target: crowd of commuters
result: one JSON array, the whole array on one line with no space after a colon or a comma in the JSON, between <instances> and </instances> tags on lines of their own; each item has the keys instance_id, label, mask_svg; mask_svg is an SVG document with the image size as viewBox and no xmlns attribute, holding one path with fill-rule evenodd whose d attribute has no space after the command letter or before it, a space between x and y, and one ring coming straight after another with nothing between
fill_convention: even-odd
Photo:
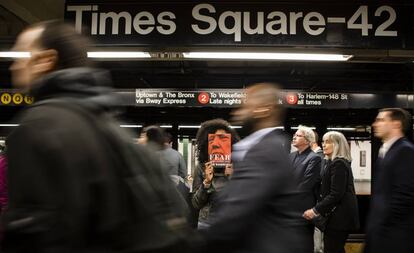
<instances>
[{"instance_id":1,"label":"crowd of commuters","mask_svg":"<svg viewBox=\"0 0 414 253\"><path fill-rule=\"evenodd\" d=\"M91 67L86 55L89 43L70 26L57 22L45 22L28 27L18 37L14 50L30 52L31 57L16 59L11 68L14 86L34 96L36 102L21 112L18 117L20 125L7 139L7 154L0 154L1 247L4 252L180 252L309 253L321 250L326 253L343 253L348 235L359 228L358 208L351 165L352 159L348 142L342 133L334 131L326 132L322 139L322 149L318 144L318 134L308 127L301 125L291 138L283 129L284 109L278 102L280 94L277 86L267 83L254 84L246 89L246 101L231 114L231 123L242 126L239 132L243 140L227 121L220 119L209 120L202 124L196 136L196 167L193 174L192 193L187 180L189 171L182 155L171 147L172 136L156 125L144 127L138 142L131 144L132 136L125 133L115 135L112 107L117 103L110 90L110 79L105 71ZM376 166L369 220L366 230L366 253L396 252L403 253L414 252L414 171L411 164L414 158L414 146L404 135L411 126L411 115L403 109L389 108L380 111L373 125L374 135L383 141ZM196 231L189 226L191 215L184 215L173 208L193 209L197 215ZM226 158L224 164L214 163L213 157ZM129 203L139 203L133 211ZM228 153L231 146L231 161Z\"/></svg>"}]
</instances>

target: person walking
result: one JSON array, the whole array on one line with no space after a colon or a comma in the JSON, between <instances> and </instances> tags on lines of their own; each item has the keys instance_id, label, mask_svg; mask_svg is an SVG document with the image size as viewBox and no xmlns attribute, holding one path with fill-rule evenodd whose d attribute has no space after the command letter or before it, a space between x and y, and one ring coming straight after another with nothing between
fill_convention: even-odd
<instances>
[{"instance_id":1,"label":"person walking","mask_svg":"<svg viewBox=\"0 0 414 253\"><path fill-rule=\"evenodd\" d=\"M111 82L107 71L91 67L87 54L90 44L86 38L76 32L73 26L56 21L36 23L23 30L16 40L13 50L28 52L30 57L16 59L10 68L13 84L16 88L33 96L34 103L21 111L18 116L19 125L7 138L8 178L8 206L2 217L4 232L2 252L145 252L160 252L167 247L171 253L180 241L161 222L172 216L175 227L181 226L186 218L174 211L180 195L172 195L173 185L166 186L161 184L151 188L151 182L171 182L162 176L151 153L142 147L128 142L133 137L119 127L119 123L113 119L111 110L118 102L111 91ZM141 196L146 196L144 207ZM157 211L165 216L159 218Z\"/></svg>"},{"instance_id":2,"label":"person walking","mask_svg":"<svg viewBox=\"0 0 414 253\"><path fill-rule=\"evenodd\" d=\"M207 248L210 252L293 253L308 253L313 251L313 242L312 231L308 229L308 224L301 216L305 209L297 189L298 183L295 179L288 152L290 144L286 135L281 128L283 121L283 108L278 103L279 89L272 84L264 83L251 86L246 91L246 100L240 107L234 111L232 121L238 125L242 125L242 132L248 136L233 146L234 173L232 178L224 189L219 198L218 209L213 217L211 226L203 232L207 242Z\"/></svg>"},{"instance_id":3,"label":"person walking","mask_svg":"<svg viewBox=\"0 0 414 253\"><path fill-rule=\"evenodd\" d=\"M405 136L412 126L411 121L412 117L410 113L400 108L386 108L380 110L373 124L374 135L382 140L383 144L379 151L379 156L374 168L373 179L372 196L369 215L366 230L366 253L385 253L392 252L405 253L414 252L414 172L413 168L414 154L414 146Z\"/></svg>"}]
</instances>

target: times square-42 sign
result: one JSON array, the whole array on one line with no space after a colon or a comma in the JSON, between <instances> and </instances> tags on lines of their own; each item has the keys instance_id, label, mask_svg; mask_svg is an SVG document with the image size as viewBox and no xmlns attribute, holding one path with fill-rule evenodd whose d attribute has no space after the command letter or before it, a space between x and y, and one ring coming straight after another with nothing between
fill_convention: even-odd
<instances>
[{"instance_id":1,"label":"times square-42 sign","mask_svg":"<svg viewBox=\"0 0 414 253\"><path fill-rule=\"evenodd\" d=\"M277 2L255 1L250 3L242 2L208 2L196 3L179 1L173 4L162 2L123 2L105 1L98 4L81 4L77 1L67 1L65 12L66 20L72 21L80 33L82 27L89 27L85 31L100 43L115 45L157 45L180 46L205 45L266 45L279 46L308 45L346 47L399 48L406 47L408 42L413 41L409 34L413 31L412 19L405 16L410 10L414 10L414 5L392 5L388 4L360 5L345 2L341 4L333 3L308 2L304 4L298 4L283 2Z\"/></svg>"}]
</instances>

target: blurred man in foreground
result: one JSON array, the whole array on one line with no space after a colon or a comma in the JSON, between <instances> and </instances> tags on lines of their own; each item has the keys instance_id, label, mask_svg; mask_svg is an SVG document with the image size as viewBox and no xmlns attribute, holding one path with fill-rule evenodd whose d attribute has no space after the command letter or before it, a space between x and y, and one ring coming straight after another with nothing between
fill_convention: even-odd
<instances>
[{"instance_id":1,"label":"blurred man in foreground","mask_svg":"<svg viewBox=\"0 0 414 253\"><path fill-rule=\"evenodd\" d=\"M385 253L392 252L405 253L414 252L414 171L413 167L414 155L414 146L405 136L412 126L412 117L410 113L400 108L388 108L380 110L373 124L374 135L382 140L383 144L379 152L378 160L375 165L372 196L369 216L366 230L367 236L367 244L365 250L368 253Z\"/></svg>"},{"instance_id":2,"label":"blurred man in foreground","mask_svg":"<svg viewBox=\"0 0 414 253\"><path fill-rule=\"evenodd\" d=\"M147 174L156 169L149 153L142 148L127 142L133 138L120 130L119 125L108 113L109 109L116 105L109 88L111 83L107 72L89 67L87 55L88 43L85 38L75 32L74 27L58 22L45 22L36 24L26 29L19 35L13 50L29 52L31 57L16 59L11 68L13 82L16 87L30 93L34 98L34 104L23 111L19 116L20 125L8 138L9 178L9 207L2 220L4 228L4 252L160 252L174 241L171 233L158 230L155 211L149 207L165 206L164 203L154 203L155 195ZM166 176L165 180L154 172L152 177L160 182L170 182ZM135 172L140 170L140 181L135 180ZM141 201L140 196L146 196L145 204ZM140 195L133 193L136 188ZM172 198L164 198L171 202ZM137 162L141 166L134 166ZM168 252L175 252L171 248Z\"/></svg>"},{"instance_id":3,"label":"blurred man in foreground","mask_svg":"<svg viewBox=\"0 0 414 253\"><path fill-rule=\"evenodd\" d=\"M108 214L114 211L112 207L118 204L116 191L105 206L100 206L101 201L91 198L90 190L100 192L99 188L110 182L103 173L112 163L108 153L96 138L95 131L82 116L58 106L52 106L46 103L52 99L72 99L82 100L85 106L89 106L99 113L112 103L104 85L109 85L110 81L106 72L88 67L90 64L86 56L88 45L86 39L74 33L69 26L53 22L47 22L34 25L24 30L18 37L13 50L29 52L31 57L16 59L10 68L14 86L34 96L35 103L19 115L20 126L8 137L9 177L10 204L4 220L5 232L5 251L37 252L37 251L91 248L99 248L99 245L89 245L98 231L88 231L89 224L97 222L101 217L91 215L90 208L106 208Z\"/></svg>"},{"instance_id":4,"label":"blurred man in foreground","mask_svg":"<svg viewBox=\"0 0 414 253\"><path fill-rule=\"evenodd\" d=\"M283 131L277 128L282 125L283 109L278 103L279 91L274 85L265 83L252 86L247 89L247 97L245 103L233 113L233 124L242 124L245 134L249 134L246 138L233 146L234 172L232 179L223 191L218 210L213 218L211 227L205 231L209 249L213 252L292 253L313 252L313 231L308 229L307 223L301 216L306 207L303 207L297 188L298 183L294 178L293 170L288 155L289 143Z\"/></svg>"}]
</instances>

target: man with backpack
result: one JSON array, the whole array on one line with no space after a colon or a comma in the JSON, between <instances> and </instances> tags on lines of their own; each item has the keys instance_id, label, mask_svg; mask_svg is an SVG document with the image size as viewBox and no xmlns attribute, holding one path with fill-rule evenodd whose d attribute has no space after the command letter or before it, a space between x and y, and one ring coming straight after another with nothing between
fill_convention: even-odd
<instances>
[{"instance_id":1,"label":"man with backpack","mask_svg":"<svg viewBox=\"0 0 414 253\"><path fill-rule=\"evenodd\" d=\"M74 27L58 22L42 22L25 29L18 37L13 50L29 52L31 57L16 59L10 68L14 86L34 96L34 104L23 110L18 117L20 125L8 138L9 180L9 206L3 218L4 236L3 252L181 252L183 247L181 233L186 228L185 207L180 204L178 195L149 152L142 147L132 143L132 138L122 130L110 114L110 109L116 102L110 91L111 82L107 72L91 67L87 57L88 43L84 37L76 33Z\"/></svg>"}]
</instances>

